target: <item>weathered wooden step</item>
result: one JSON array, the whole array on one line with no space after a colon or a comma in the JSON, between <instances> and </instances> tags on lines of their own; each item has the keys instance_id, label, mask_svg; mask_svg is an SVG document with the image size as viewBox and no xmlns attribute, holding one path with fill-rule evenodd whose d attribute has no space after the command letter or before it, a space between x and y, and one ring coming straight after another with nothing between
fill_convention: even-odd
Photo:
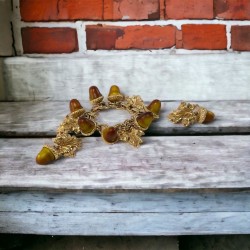
<instances>
[{"instance_id":1,"label":"weathered wooden step","mask_svg":"<svg viewBox=\"0 0 250 250\"><path fill-rule=\"evenodd\" d=\"M3 59L3 72L5 83L2 96L0 94L0 100L18 101L43 100L41 101L66 100L74 98L87 100L88 96L88 88L92 85L97 85L100 89L102 93L106 96L111 85L116 84L120 86L123 93L127 95L141 95L145 101L151 101L152 99L171 100L178 100L182 99L191 100L250 100L249 86L250 70L249 72L250 56L248 52L235 53L187 54L172 54L167 51L160 50L155 52L143 51L125 51L89 52L78 57L62 57L38 58L16 57Z\"/></svg>"},{"instance_id":2,"label":"weathered wooden step","mask_svg":"<svg viewBox=\"0 0 250 250\"><path fill-rule=\"evenodd\" d=\"M178 124L172 124L167 118L167 116L172 110L177 108L180 102L162 102L162 109L160 119L153 123L149 130L147 132L148 135L163 135L216 134L227 134L250 133L250 101L221 101L195 102L214 112L216 116L215 121L208 124L196 124L187 128L184 127ZM0 102L0 136L5 137L37 137L55 136L57 128L64 118L69 112L69 103L64 101L65 102ZM102 117L104 122L111 124L115 124L124 120L128 117L126 111L123 112L116 116L111 112L106 112ZM90 108L90 104L87 102L82 102L84 107Z\"/></svg>"},{"instance_id":3,"label":"weathered wooden step","mask_svg":"<svg viewBox=\"0 0 250 250\"><path fill-rule=\"evenodd\" d=\"M67 235L156 235L218 234L245 234L250 233L249 223L250 217L250 196L249 192L223 192L215 194L207 193L163 193L159 194L145 193L121 193L117 194L107 193L86 193L82 192L74 193L56 193L32 192L28 193L24 192L10 193L0 194L0 232L38 234Z\"/></svg>"},{"instance_id":4,"label":"weathered wooden step","mask_svg":"<svg viewBox=\"0 0 250 250\"><path fill-rule=\"evenodd\" d=\"M125 189L146 190L198 189L203 188L217 189L222 188L250 188L250 136L184 136L144 137L144 143L138 150L124 143L120 143L113 145L106 145L101 138L84 138L83 147L74 158L61 159L50 165L42 166L35 164L35 158L44 143L49 143L52 139L0 139L0 187L4 188L45 189L67 189L90 190L121 190Z\"/></svg>"}]
</instances>

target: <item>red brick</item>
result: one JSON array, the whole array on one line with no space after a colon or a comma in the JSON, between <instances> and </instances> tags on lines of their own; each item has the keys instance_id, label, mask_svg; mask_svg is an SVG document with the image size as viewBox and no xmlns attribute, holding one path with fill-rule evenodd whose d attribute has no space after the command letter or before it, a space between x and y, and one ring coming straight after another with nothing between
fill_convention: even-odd
<instances>
[{"instance_id":1,"label":"red brick","mask_svg":"<svg viewBox=\"0 0 250 250\"><path fill-rule=\"evenodd\" d=\"M160 9L160 19L165 19L165 0L159 0L160 2L159 1Z\"/></svg>"},{"instance_id":2,"label":"red brick","mask_svg":"<svg viewBox=\"0 0 250 250\"><path fill-rule=\"evenodd\" d=\"M78 46L77 33L75 29L67 28L22 28L21 32L22 34L22 40L24 53L69 53L73 52L78 51Z\"/></svg>"},{"instance_id":3,"label":"red brick","mask_svg":"<svg viewBox=\"0 0 250 250\"><path fill-rule=\"evenodd\" d=\"M150 26L146 25L144 26L129 26L124 28L124 35L118 38L116 42L116 48L119 49L156 49L169 48L175 45L175 35L176 29L175 27L170 25L168 26Z\"/></svg>"},{"instance_id":4,"label":"red brick","mask_svg":"<svg viewBox=\"0 0 250 250\"><path fill-rule=\"evenodd\" d=\"M200 25L190 24L185 24L187 25L182 25L182 30L183 48L186 49L201 49L218 50L222 50L227 48L226 27L225 25L204 24Z\"/></svg>"},{"instance_id":5,"label":"red brick","mask_svg":"<svg viewBox=\"0 0 250 250\"><path fill-rule=\"evenodd\" d=\"M20 8L21 16L22 20L27 21L46 21L69 20L76 20L80 19L91 20L102 20L103 14L103 0L62 0L64 1L56 0L20 0Z\"/></svg>"},{"instance_id":6,"label":"red brick","mask_svg":"<svg viewBox=\"0 0 250 250\"><path fill-rule=\"evenodd\" d=\"M231 31L231 46L233 50L244 51L250 51L250 26L232 26Z\"/></svg>"},{"instance_id":7,"label":"red brick","mask_svg":"<svg viewBox=\"0 0 250 250\"><path fill-rule=\"evenodd\" d=\"M176 28L170 25L168 26L153 26L146 25L142 26L129 26L125 27L111 26L87 26L86 30L87 34L87 49L93 50L102 49L115 49L119 50L134 49L158 49L167 48L171 47L175 45L175 34Z\"/></svg>"},{"instance_id":8,"label":"red brick","mask_svg":"<svg viewBox=\"0 0 250 250\"><path fill-rule=\"evenodd\" d=\"M138 1L124 0L104 0L104 19L107 20L150 20L159 19L159 17L160 19L159 0L142 0Z\"/></svg>"},{"instance_id":9,"label":"red brick","mask_svg":"<svg viewBox=\"0 0 250 250\"><path fill-rule=\"evenodd\" d=\"M166 10L165 17L167 19L213 19L213 0L165 0L165 7L166 5L165 12Z\"/></svg>"},{"instance_id":10,"label":"red brick","mask_svg":"<svg viewBox=\"0 0 250 250\"><path fill-rule=\"evenodd\" d=\"M248 0L215 0L214 4L215 14L216 17L222 19L242 20L249 20L250 18L250 1Z\"/></svg>"},{"instance_id":11,"label":"red brick","mask_svg":"<svg viewBox=\"0 0 250 250\"><path fill-rule=\"evenodd\" d=\"M112 26L106 26L104 27L100 25L89 25L87 26L86 27L86 39L87 49L92 50L102 49L107 50L115 49L115 45L116 39L124 34L123 29L122 27Z\"/></svg>"}]
</instances>

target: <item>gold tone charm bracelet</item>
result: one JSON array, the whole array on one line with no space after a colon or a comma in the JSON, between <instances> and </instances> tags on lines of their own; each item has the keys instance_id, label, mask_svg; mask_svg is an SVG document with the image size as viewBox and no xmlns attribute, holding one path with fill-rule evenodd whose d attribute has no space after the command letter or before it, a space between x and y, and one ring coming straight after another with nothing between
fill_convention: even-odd
<instances>
[{"instance_id":1,"label":"gold tone charm bracelet","mask_svg":"<svg viewBox=\"0 0 250 250\"><path fill-rule=\"evenodd\" d=\"M140 96L127 97L121 94L119 87L113 84L110 89L107 102L104 98L97 87L93 86L89 88L89 97L92 107L90 111L87 111L83 108L78 100L74 99L70 101L70 109L71 113L67 115L58 128L56 138L53 139L53 145L44 145L42 149L38 154L36 158L36 163L43 165L48 164L62 157L71 157L75 156L76 151L81 148L81 140L80 135L87 136L91 136L96 130L100 133L103 140L107 143L113 144L119 141L123 141L128 143L135 147L139 147L142 142L141 137L155 119L158 119L161 106L161 102L158 100L154 100L146 107ZM110 109L119 109L127 111L131 114L131 118L113 126L110 126L106 124L99 124L96 119L100 111Z\"/></svg>"}]
</instances>

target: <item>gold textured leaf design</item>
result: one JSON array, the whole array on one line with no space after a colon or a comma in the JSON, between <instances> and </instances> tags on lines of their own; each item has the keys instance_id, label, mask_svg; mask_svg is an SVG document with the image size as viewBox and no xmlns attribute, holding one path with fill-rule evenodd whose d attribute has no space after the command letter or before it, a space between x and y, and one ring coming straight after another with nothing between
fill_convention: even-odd
<instances>
[{"instance_id":1,"label":"gold textured leaf design","mask_svg":"<svg viewBox=\"0 0 250 250\"><path fill-rule=\"evenodd\" d=\"M198 117L198 113L197 108L198 110L199 106L184 102L181 102L181 103L177 109L172 112L168 115L169 120L174 123L180 123L185 126L188 126L196 122Z\"/></svg>"},{"instance_id":2,"label":"gold textured leaf design","mask_svg":"<svg viewBox=\"0 0 250 250\"><path fill-rule=\"evenodd\" d=\"M75 132L76 134L80 133L79 127L78 124L78 117L75 117L71 115L67 115L64 120L60 125L57 130L57 133L62 134L71 132Z\"/></svg>"},{"instance_id":3,"label":"gold textured leaf design","mask_svg":"<svg viewBox=\"0 0 250 250\"><path fill-rule=\"evenodd\" d=\"M137 112L137 113L141 112L145 112L147 110L145 106L143 101L140 96L133 96L131 97L127 97L126 99L127 105L125 105L129 107L129 109L130 109Z\"/></svg>"},{"instance_id":4,"label":"gold textured leaf design","mask_svg":"<svg viewBox=\"0 0 250 250\"><path fill-rule=\"evenodd\" d=\"M65 156L72 157L75 155L75 151L81 148L81 141L80 139L75 137L68 134L64 134L64 135L56 137L53 141L56 146L57 150L59 151L61 155Z\"/></svg>"},{"instance_id":5,"label":"gold textured leaf design","mask_svg":"<svg viewBox=\"0 0 250 250\"><path fill-rule=\"evenodd\" d=\"M128 137L128 143L135 147L139 147L142 142L143 142L141 138L142 135L144 135L144 132L140 130L134 129L132 129L130 133L128 135L129 139Z\"/></svg>"}]
</instances>

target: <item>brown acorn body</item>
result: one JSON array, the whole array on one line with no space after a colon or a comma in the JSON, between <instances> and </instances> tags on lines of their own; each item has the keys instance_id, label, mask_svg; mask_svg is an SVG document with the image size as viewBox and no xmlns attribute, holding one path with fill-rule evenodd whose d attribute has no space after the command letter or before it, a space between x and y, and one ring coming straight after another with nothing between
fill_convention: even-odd
<instances>
[{"instance_id":1,"label":"brown acorn body","mask_svg":"<svg viewBox=\"0 0 250 250\"><path fill-rule=\"evenodd\" d=\"M139 115L138 116L136 119L137 124L144 130L148 129L151 124L153 120L153 113L151 112L147 112L143 113Z\"/></svg>"},{"instance_id":2,"label":"brown acorn body","mask_svg":"<svg viewBox=\"0 0 250 250\"><path fill-rule=\"evenodd\" d=\"M114 127L107 127L103 129L102 132L102 137L105 142L112 144L118 141L119 139L118 132L117 134L117 129Z\"/></svg>"},{"instance_id":3,"label":"brown acorn body","mask_svg":"<svg viewBox=\"0 0 250 250\"><path fill-rule=\"evenodd\" d=\"M161 107L161 102L158 100L156 99L154 100L147 106L148 110L149 110L156 115L159 115Z\"/></svg>"},{"instance_id":4,"label":"brown acorn body","mask_svg":"<svg viewBox=\"0 0 250 250\"><path fill-rule=\"evenodd\" d=\"M79 127L81 132L83 135L88 136L94 133L96 128L96 124L91 120L87 118L83 117L79 117L78 122Z\"/></svg>"},{"instance_id":5,"label":"brown acorn body","mask_svg":"<svg viewBox=\"0 0 250 250\"><path fill-rule=\"evenodd\" d=\"M215 117L215 114L213 112L209 111L208 111L206 115L205 120L204 119L203 123L207 123L213 121Z\"/></svg>"},{"instance_id":6,"label":"brown acorn body","mask_svg":"<svg viewBox=\"0 0 250 250\"><path fill-rule=\"evenodd\" d=\"M99 90L96 86L91 86L89 89L89 100L93 103L98 103L102 102L104 97L102 95Z\"/></svg>"},{"instance_id":7,"label":"brown acorn body","mask_svg":"<svg viewBox=\"0 0 250 250\"><path fill-rule=\"evenodd\" d=\"M73 99L70 101L69 108L70 106L70 111L71 113L83 108L80 103L77 99Z\"/></svg>"}]
</instances>

